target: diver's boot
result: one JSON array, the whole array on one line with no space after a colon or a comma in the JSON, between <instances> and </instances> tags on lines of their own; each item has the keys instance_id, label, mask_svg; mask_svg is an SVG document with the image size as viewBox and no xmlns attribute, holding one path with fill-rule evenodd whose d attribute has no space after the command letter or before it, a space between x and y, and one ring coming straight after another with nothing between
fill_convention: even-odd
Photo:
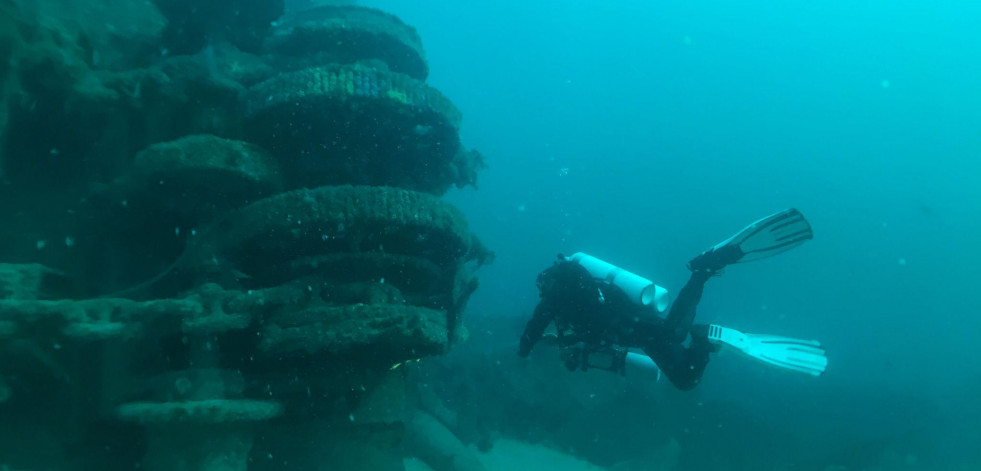
<instances>
[{"instance_id":1,"label":"diver's boot","mask_svg":"<svg viewBox=\"0 0 981 471\"><path fill-rule=\"evenodd\" d=\"M743 255L738 246L729 245L721 247L709 249L689 261L687 265L688 269L694 272L698 272L703 271L713 275L717 274L728 265L738 262Z\"/></svg>"}]
</instances>

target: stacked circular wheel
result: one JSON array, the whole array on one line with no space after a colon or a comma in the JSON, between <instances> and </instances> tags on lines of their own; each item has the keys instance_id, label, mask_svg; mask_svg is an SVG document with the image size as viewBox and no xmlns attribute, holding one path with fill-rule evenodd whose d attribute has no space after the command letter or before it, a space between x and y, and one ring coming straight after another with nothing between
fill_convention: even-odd
<instances>
[{"instance_id":1,"label":"stacked circular wheel","mask_svg":"<svg viewBox=\"0 0 981 471\"><path fill-rule=\"evenodd\" d=\"M359 64L319 66L282 74L252 87L247 94L246 135L278 155L292 186L315 186L319 184L356 184L393 186L440 194L453 184L463 185L473 181L477 165L459 143L460 112L436 90L408 76Z\"/></svg>"},{"instance_id":2,"label":"stacked circular wheel","mask_svg":"<svg viewBox=\"0 0 981 471\"><path fill-rule=\"evenodd\" d=\"M328 64L348 64L365 61L376 61L393 72L406 75L421 81L426 79L429 72L420 38L414 29L394 16L377 10L348 6L326 6L291 14L277 22L267 42L267 50L276 55L279 69L297 69Z\"/></svg>"},{"instance_id":3,"label":"stacked circular wheel","mask_svg":"<svg viewBox=\"0 0 981 471\"><path fill-rule=\"evenodd\" d=\"M392 15L360 7L318 7L274 22L259 58L273 70L240 91L238 110L224 110L219 135L193 134L149 145L111 177L91 185L66 245L75 252L69 275L36 265L0 265L0 308L0 356L33 357L33 370L87 379L57 391L74 399L65 404L100 403L100 415L145 427L146 467L158 469L248 469L255 429L302 421L307 429L350 440L351 449L362 447L364 458L386 455L357 434L386 430L390 437L401 433L392 416L378 410L399 410L403 363L443 352L465 332L459 318L477 285L470 262L482 263L491 255L470 231L462 212L438 198L451 187L473 184L483 158L461 144L459 110L437 90L423 83L429 71L417 33ZM316 445L300 451L270 431L253 445L276 456L285 448L299 468L318 469L347 460L319 455ZM234 69L236 54L203 52L217 70ZM18 389L8 385L0 368L0 403L16 404ZM24 344L41 339L44 356Z\"/></svg>"}]
</instances>

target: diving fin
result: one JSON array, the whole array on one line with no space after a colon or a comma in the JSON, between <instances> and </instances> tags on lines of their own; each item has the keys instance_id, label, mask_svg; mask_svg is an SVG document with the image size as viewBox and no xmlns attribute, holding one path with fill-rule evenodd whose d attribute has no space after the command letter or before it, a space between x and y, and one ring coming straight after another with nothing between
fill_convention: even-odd
<instances>
[{"instance_id":1,"label":"diving fin","mask_svg":"<svg viewBox=\"0 0 981 471\"><path fill-rule=\"evenodd\" d=\"M732 346L751 357L774 366L815 376L819 376L825 371L828 362L825 351L819 341L802 340L779 336L754 334L745 334L734 329L713 324L709 326L708 338L710 342L718 345L722 344Z\"/></svg>"},{"instance_id":2,"label":"diving fin","mask_svg":"<svg viewBox=\"0 0 981 471\"><path fill-rule=\"evenodd\" d=\"M754 222L736 234L699 255L689 262L689 268L694 271L704 270L717 271L730 264L756 260L772 256L791 249L814 237L809 223L797 209L791 208L771 215Z\"/></svg>"}]
</instances>

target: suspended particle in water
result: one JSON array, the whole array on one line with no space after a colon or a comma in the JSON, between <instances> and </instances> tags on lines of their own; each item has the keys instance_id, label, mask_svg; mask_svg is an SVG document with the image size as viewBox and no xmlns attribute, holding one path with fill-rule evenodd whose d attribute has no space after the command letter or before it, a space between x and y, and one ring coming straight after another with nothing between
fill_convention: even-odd
<instances>
[{"instance_id":1,"label":"suspended particle in water","mask_svg":"<svg viewBox=\"0 0 981 471\"><path fill-rule=\"evenodd\" d=\"M880 83L881 87L885 89L885 88L889 88L890 86L891 85L889 80L882 79Z\"/></svg>"},{"instance_id":2,"label":"suspended particle in water","mask_svg":"<svg viewBox=\"0 0 981 471\"><path fill-rule=\"evenodd\" d=\"M682 39L682 43L685 45L690 45L692 44L692 40L690 36L684 36Z\"/></svg>"}]
</instances>

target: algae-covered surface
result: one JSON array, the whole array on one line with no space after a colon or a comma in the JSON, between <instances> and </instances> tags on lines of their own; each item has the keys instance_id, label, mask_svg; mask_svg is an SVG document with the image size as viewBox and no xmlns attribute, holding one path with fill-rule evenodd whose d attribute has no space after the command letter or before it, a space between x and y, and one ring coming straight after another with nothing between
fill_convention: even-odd
<instances>
[{"instance_id":1,"label":"algae-covered surface","mask_svg":"<svg viewBox=\"0 0 981 471\"><path fill-rule=\"evenodd\" d=\"M231 470L262 469L288 463L301 469L334 469L359 461L362 469L379 469L402 461L408 366L425 357L443 354L466 337L464 309L477 287L476 269L492 258L460 210L439 197L452 186L473 186L484 158L461 143L461 112L435 88L424 83L428 69L419 35L397 17L372 8L328 5L292 13L280 25L284 2L88 1L9 2L2 2L3 95L0 101L0 204L6 217L0 237L0 463L2 469L140 469ZM299 48L312 34L326 47ZM337 442L325 455L323 441Z\"/></svg>"}]
</instances>

